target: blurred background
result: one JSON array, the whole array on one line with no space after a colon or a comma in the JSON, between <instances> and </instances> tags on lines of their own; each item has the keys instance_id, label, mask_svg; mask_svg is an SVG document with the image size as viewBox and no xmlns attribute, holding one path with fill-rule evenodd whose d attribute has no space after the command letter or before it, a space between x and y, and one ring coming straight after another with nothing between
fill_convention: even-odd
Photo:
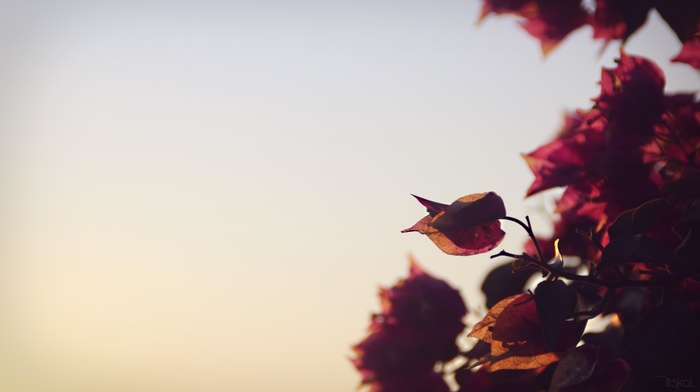
<instances>
[{"instance_id":1,"label":"blurred background","mask_svg":"<svg viewBox=\"0 0 700 392\"><path fill-rule=\"evenodd\" d=\"M447 203L469 193L495 191L503 197L511 216L531 215L538 230L546 232L549 196L522 199L532 177L520 156L552 138L566 109L589 108L597 94L601 66L612 67L620 46L592 42L590 29L580 29L544 60L535 41L520 30L512 19L488 18L478 27L479 0L237 1L0 1L0 345L0 390L19 392L169 391L316 392L355 391L360 379L349 362L352 346L364 337L371 312L378 310L377 287L391 285L407 273L409 251L428 271L463 291L474 321L484 309L478 286L488 270L498 263L485 255L468 258L446 256L418 233L399 234L426 213L410 193ZM655 59L666 73L668 90L698 90L700 77L687 66L668 63L681 47L669 29L652 13L649 24L629 41L626 51ZM515 225L503 224L509 234L500 248L518 252L524 236Z\"/></svg>"}]
</instances>

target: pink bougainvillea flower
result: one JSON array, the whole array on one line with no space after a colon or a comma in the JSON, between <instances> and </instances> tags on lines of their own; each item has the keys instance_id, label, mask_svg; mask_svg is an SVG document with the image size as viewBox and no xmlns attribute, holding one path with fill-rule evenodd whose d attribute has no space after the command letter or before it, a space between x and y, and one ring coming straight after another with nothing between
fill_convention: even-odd
<instances>
[{"instance_id":1,"label":"pink bougainvillea flower","mask_svg":"<svg viewBox=\"0 0 700 392\"><path fill-rule=\"evenodd\" d=\"M488 14L512 14L522 18L520 25L526 32L540 41L543 54L547 54L571 32L587 23L588 16L581 6L580 0L559 0L555 1L543 0L486 0L483 4L479 20L483 20Z\"/></svg>"},{"instance_id":2,"label":"pink bougainvillea flower","mask_svg":"<svg viewBox=\"0 0 700 392\"><path fill-rule=\"evenodd\" d=\"M604 246L608 243L607 229L620 214L660 196L663 185L686 175L700 164L696 146L700 145L700 107L692 94L664 96L665 78L658 66L649 60L622 52L616 68L602 70L601 94L595 101L595 107L587 112L579 111L566 117L564 127L553 141L524 156L535 178L528 191L528 196L550 188L565 186L565 190L557 203L557 211L560 215L553 238L541 242L545 258L550 257L554 238L560 238L562 253L576 256L594 263L601 256L596 244ZM530 254L534 250L531 244L527 250ZM581 230L596 238L580 234Z\"/></svg>"},{"instance_id":3,"label":"pink bougainvillea flower","mask_svg":"<svg viewBox=\"0 0 700 392\"><path fill-rule=\"evenodd\" d=\"M565 121L566 127L560 132L560 136L551 142L528 154L524 154L523 157L531 170L536 177L527 192L528 196L550 188L568 185L582 178L589 170L589 166L598 160L605 143L603 128L604 119L596 109L589 112L578 112L566 115Z\"/></svg>"},{"instance_id":4,"label":"pink bougainvillea flower","mask_svg":"<svg viewBox=\"0 0 700 392\"><path fill-rule=\"evenodd\" d=\"M686 63L697 69L700 69L700 38L696 38L685 42L681 50L676 57L671 60L674 62L679 62Z\"/></svg>"},{"instance_id":5,"label":"pink bougainvillea flower","mask_svg":"<svg viewBox=\"0 0 700 392\"><path fill-rule=\"evenodd\" d=\"M436 363L450 360L460 353L456 341L457 337L464 329L463 319L467 312L466 306L458 291L451 287L444 281L433 277L424 271L415 261L411 259L409 276L390 288L380 289L381 312L373 315L369 336L352 348L356 355L351 361L362 375L363 383L369 385L372 391L448 391L440 374L433 371ZM416 386L423 386L430 389L421 389Z\"/></svg>"},{"instance_id":6,"label":"pink bougainvillea flower","mask_svg":"<svg viewBox=\"0 0 700 392\"><path fill-rule=\"evenodd\" d=\"M485 0L483 2L479 20L480 21L490 14L513 14L520 15L525 14L527 9L533 9L535 6L535 0Z\"/></svg>"},{"instance_id":7,"label":"pink bougainvillea flower","mask_svg":"<svg viewBox=\"0 0 700 392\"><path fill-rule=\"evenodd\" d=\"M604 69L601 76L601 94L596 100L596 106L608 119L608 131L612 139L609 143L614 146L617 142L622 146L639 145L648 141L652 134L654 125L659 121L666 108L664 94L665 77L662 71L654 62L639 56L631 56L621 49L617 67L613 69Z\"/></svg>"},{"instance_id":8,"label":"pink bougainvillea flower","mask_svg":"<svg viewBox=\"0 0 700 392\"><path fill-rule=\"evenodd\" d=\"M466 195L449 205L433 202L414 195L417 200L427 208L429 214L409 228L402 230L402 232L409 232L416 231L429 237L443 252L453 255L471 255L490 251L501 242L505 234L500 228L500 223L499 219L505 217L505 209L502 199L494 192Z\"/></svg>"},{"instance_id":9,"label":"pink bougainvillea flower","mask_svg":"<svg viewBox=\"0 0 700 392\"><path fill-rule=\"evenodd\" d=\"M376 329L372 332L362 341L352 348L357 357L351 361L363 377L363 383L368 383L383 379L419 373L425 373L432 370L436 360L432 353L432 348L421 332L403 326L383 324L381 328Z\"/></svg>"},{"instance_id":10,"label":"pink bougainvillea flower","mask_svg":"<svg viewBox=\"0 0 700 392\"><path fill-rule=\"evenodd\" d=\"M590 21L594 31L594 38L603 39L607 42L613 40L625 40L645 23L647 16L653 5L653 0L596 0L595 10Z\"/></svg>"},{"instance_id":11,"label":"pink bougainvillea flower","mask_svg":"<svg viewBox=\"0 0 700 392\"><path fill-rule=\"evenodd\" d=\"M391 288L380 290L380 297L382 304L382 311L380 316L384 323L406 326L414 330L424 331L435 343L435 358L439 360L446 360L452 358L456 353L455 339L464 329L463 317L468 313L465 304L459 292L451 287L444 281L433 277L426 273L415 261L411 260L410 273L408 278L401 281Z\"/></svg>"},{"instance_id":12,"label":"pink bougainvillea flower","mask_svg":"<svg viewBox=\"0 0 700 392\"><path fill-rule=\"evenodd\" d=\"M552 50L569 34L573 31L587 23L588 15L581 7L580 0L562 0L552 1L540 0L536 2L536 6L531 14L525 14L525 20L520 23L521 27L528 33L540 41L542 54L546 55Z\"/></svg>"},{"instance_id":13,"label":"pink bougainvillea flower","mask_svg":"<svg viewBox=\"0 0 700 392\"><path fill-rule=\"evenodd\" d=\"M606 188L611 192L603 192L605 201L624 204L616 211L622 211L634 207L639 198L648 196L659 186L650 176L651 166L645 164L643 147L652 141L655 128L662 120L667 106L663 91L665 80L663 73L654 63L641 57L631 56L622 51L616 69L603 69L601 83L601 94L596 100L596 107L588 112L579 112L566 118L566 127L555 140L524 156L531 170L535 176L535 180L528 191L528 195L557 186L569 186L579 183L589 183L583 188ZM625 198L631 198L628 203Z\"/></svg>"},{"instance_id":14,"label":"pink bougainvillea flower","mask_svg":"<svg viewBox=\"0 0 700 392\"><path fill-rule=\"evenodd\" d=\"M647 145L645 149L647 162L652 162L657 168L664 183L668 183L688 174L688 170L692 167L700 167L700 155L696 151L700 145L700 102L695 102L694 94L677 94L666 97L668 111L664 113L663 121L655 126L655 143Z\"/></svg>"}]
</instances>

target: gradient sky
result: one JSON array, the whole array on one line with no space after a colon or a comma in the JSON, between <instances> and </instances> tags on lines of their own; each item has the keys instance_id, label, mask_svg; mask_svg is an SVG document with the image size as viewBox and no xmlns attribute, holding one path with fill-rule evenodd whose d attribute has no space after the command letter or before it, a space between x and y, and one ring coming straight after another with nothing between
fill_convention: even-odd
<instances>
[{"instance_id":1,"label":"gradient sky","mask_svg":"<svg viewBox=\"0 0 700 392\"><path fill-rule=\"evenodd\" d=\"M566 109L587 108L597 93L601 66L611 67L619 46L611 44L603 53L584 28L543 60L537 42L524 34L511 19L490 18L477 28L477 0L417 1L394 0L322 1L7 1L0 3L0 313L0 390L23 392L165 391L306 392L353 391L360 379L348 361L351 346L363 337L370 313L378 309L377 286L390 285L407 273L407 255L410 251L427 270L462 289L473 312L484 311L477 286L494 263L487 256L457 258L444 255L420 234L399 234L425 214L410 193L448 203L465 194L494 190L503 196L511 216L532 215L543 231L548 219L536 216L551 197L522 198L532 178L520 156L552 138ZM700 79L689 67L667 62L681 46L654 13L648 26L629 41L626 51L651 57L666 70L669 90L697 91ZM507 222L505 248L517 252L523 235Z\"/></svg>"}]
</instances>

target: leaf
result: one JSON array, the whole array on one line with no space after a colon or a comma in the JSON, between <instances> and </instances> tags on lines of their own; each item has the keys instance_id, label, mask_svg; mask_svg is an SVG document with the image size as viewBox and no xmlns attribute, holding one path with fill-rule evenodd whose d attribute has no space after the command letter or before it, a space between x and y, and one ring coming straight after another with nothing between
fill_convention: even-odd
<instances>
[{"instance_id":1,"label":"leaf","mask_svg":"<svg viewBox=\"0 0 700 392\"><path fill-rule=\"evenodd\" d=\"M484 280L481 289L486 297L486 306L490 308L503 299L517 294L521 294L525 285L530 278L537 271L533 270L524 270L514 271L511 261L493 269Z\"/></svg>"},{"instance_id":2,"label":"leaf","mask_svg":"<svg viewBox=\"0 0 700 392\"><path fill-rule=\"evenodd\" d=\"M611 240L624 235L640 234L650 227L661 214L667 206L664 200L659 198L651 200L637 207L621 213L609 228L608 232Z\"/></svg>"},{"instance_id":3,"label":"leaf","mask_svg":"<svg viewBox=\"0 0 700 392\"><path fill-rule=\"evenodd\" d=\"M573 310L573 305L569 287L561 280L547 281L540 282L535 290L535 300L537 312L542 329L543 335L549 349L552 350L564 322L567 317Z\"/></svg>"},{"instance_id":4,"label":"leaf","mask_svg":"<svg viewBox=\"0 0 700 392\"><path fill-rule=\"evenodd\" d=\"M660 244L650 237L640 234L629 235L621 236L611 240L602 253L599 269L609 265L629 263L648 263L657 265L675 262L679 258L671 250Z\"/></svg>"},{"instance_id":5,"label":"leaf","mask_svg":"<svg viewBox=\"0 0 700 392\"><path fill-rule=\"evenodd\" d=\"M567 321L563 322L558 338L550 349L545 341L540 323L538 318L536 306L532 296L525 294L519 294L505 299L494 305L482 321L477 324L468 336L477 338L486 343L490 343L490 354L481 359L485 362L489 360L489 371L508 369L531 369L543 366L558 360L562 354L576 345L586 325L586 321L578 322Z\"/></svg>"},{"instance_id":6,"label":"leaf","mask_svg":"<svg viewBox=\"0 0 700 392\"><path fill-rule=\"evenodd\" d=\"M491 250L503 240L505 234L501 229L499 219L505 217L505 207L501 198L493 192L474 194L463 197L448 205L438 203L416 196L419 202L427 208L429 214L409 228L402 230L403 233L415 231L428 236L443 252L453 255L472 255L486 252Z\"/></svg>"},{"instance_id":7,"label":"leaf","mask_svg":"<svg viewBox=\"0 0 700 392\"><path fill-rule=\"evenodd\" d=\"M501 354L500 349L505 349L509 346L520 344L524 342L529 342L537 344L544 342L537 313L535 302L533 297L529 295L524 295L509 304L499 316L494 325L493 332L493 339L507 344L502 347L494 349L492 344L492 354Z\"/></svg>"},{"instance_id":8,"label":"leaf","mask_svg":"<svg viewBox=\"0 0 700 392\"><path fill-rule=\"evenodd\" d=\"M614 358L613 352L609 347L586 344L571 351L558 364L552 377L549 392L615 392L620 390L630 374L630 367L624 360Z\"/></svg>"},{"instance_id":9,"label":"leaf","mask_svg":"<svg viewBox=\"0 0 700 392\"><path fill-rule=\"evenodd\" d=\"M430 216L432 216L436 215L444 210L448 205L431 201L420 197L415 195L411 195L415 198L424 206L426 207L428 212L429 212Z\"/></svg>"},{"instance_id":10,"label":"leaf","mask_svg":"<svg viewBox=\"0 0 700 392\"><path fill-rule=\"evenodd\" d=\"M505 308L517 299L525 298L529 298L529 296L525 294L517 294L502 300L492 307L484 318L474 326L472 332L468 333L468 337L473 337L488 343L492 342L492 331L496 321Z\"/></svg>"},{"instance_id":11,"label":"leaf","mask_svg":"<svg viewBox=\"0 0 700 392\"><path fill-rule=\"evenodd\" d=\"M504 356L495 358L489 368L489 371L493 371L511 369L533 369L548 365L559 360L560 359L559 355L550 352L529 356L505 355Z\"/></svg>"},{"instance_id":12,"label":"leaf","mask_svg":"<svg viewBox=\"0 0 700 392\"><path fill-rule=\"evenodd\" d=\"M442 231L453 229L459 229L468 228L495 221L506 216L505 207L501 198L494 192L475 194L465 196L457 200L443 210L444 213L437 215L430 226Z\"/></svg>"},{"instance_id":13,"label":"leaf","mask_svg":"<svg viewBox=\"0 0 700 392\"><path fill-rule=\"evenodd\" d=\"M600 306L603 298L599 294L599 286L581 282L572 282L569 287L572 289L575 295L576 304L574 312L577 313L590 311ZM576 320L590 319L596 315L587 316L581 315L576 317Z\"/></svg>"}]
</instances>

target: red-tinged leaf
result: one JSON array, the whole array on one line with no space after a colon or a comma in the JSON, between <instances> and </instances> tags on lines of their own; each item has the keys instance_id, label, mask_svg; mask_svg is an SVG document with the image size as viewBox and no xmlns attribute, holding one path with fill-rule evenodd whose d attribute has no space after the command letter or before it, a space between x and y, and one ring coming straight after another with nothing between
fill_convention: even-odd
<instances>
[{"instance_id":1,"label":"red-tinged leaf","mask_svg":"<svg viewBox=\"0 0 700 392\"><path fill-rule=\"evenodd\" d=\"M530 296L526 294L518 294L504 299L493 306L482 320L474 326L472 331L468 335L468 337L473 337L488 343L492 341L493 326L495 325L497 319L506 307L516 300L530 298Z\"/></svg>"},{"instance_id":2,"label":"red-tinged leaf","mask_svg":"<svg viewBox=\"0 0 700 392\"><path fill-rule=\"evenodd\" d=\"M415 198L424 206L426 207L428 212L430 216L434 216L443 211L448 207L448 205L428 200L423 198L416 195L411 195Z\"/></svg>"},{"instance_id":3,"label":"red-tinged leaf","mask_svg":"<svg viewBox=\"0 0 700 392\"><path fill-rule=\"evenodd\" d=\"M535 303L530 295L522 294L507 298L495 305L481 322L476 325L469 336L477 338L491 345L490 354L481 360L490 362L489 371L505 369L532 369L546 365L559 359L560 353L572 348L579 340L586 322L564 322L557 342L553 345L554 351L549 349L544 339L538 317Z\"/></svg>"},{"instance_id":4,"label":"red-tinged leaf","mask_svg":"<svg viewBox=\"0 0 700 392\"><path fill-rule=\"evenodd\" d=\"M499 316L494 325L493 332L493 339L502 342L510 344L516 344L519 342L529 342L544 343L537 312L535 302L533 297L529 295L523 295L515 301L511 302L503 311Z\"/></svg>"},{"instance_id":5,"label":"red-tinged leaf","mask_svg":"<svg viewBox=\"0 0 700 392\"><path fill-rule=\"evenodd\" d=\"M465 256L483 253L487 252L495 248L504 239L505 233L500 228L500 222L492 222L471 228L451 230L444 233L433 229L425 233L442 251L450 255Z\"/></svg>"},{"instance_id":6,"label":"red-tinged leaf","mask_svg":"<svg viewBox=\"0 0 700 392\"><path fill-rule=\"evenodd\" d=\"M506 233L501 230L499 218L505 217L505 208L501 198L492 192L469 195L459 199L448 206L417 197L418 201L428 208L429 215L423 218L409 228L401 231L406 232L416 231L429 237L443 252L453 255L471 255L490 251L501 242Z\"/></svg>"},{"instance_id":7,"label":"red-tinged leaf","mask_svg":"<svg viewBox=\"0 0 700 392\"><path fill-rule=\"evenodd\" d=\"M558 338L562 326L568 315L573 312L574 304L571 300L576 300L570 296L570 289L563 281L559 280L553 281L543 281L539 283L534 293L537 313L546 344L549 350L552 350Z\"/></svg>"},{"instance_id":8,"label":"red-tinged leaf","mask_svg":"<svg viewBox=\"0 0 700 392\"><path fill-rule=\"evenodd\" d=\"M618 392L629 376L630 368L624 360L614 358L614 354L609 347L586 344L573 350L560 361L553 374L549 392Z\"/></svg>"},{"instance_id":9,"label":"red-tinged leaf","mask_svg":"<svg viewBox=\"0 0 700 392\"><path fill-rule=\"evenodd\" d=\"M402 233L415 231L426 235L429 231L435 231L428 226L432 221L434 217L427 215L412 226L408 228L401 231Z\"/></svg>"}]
</instances>

